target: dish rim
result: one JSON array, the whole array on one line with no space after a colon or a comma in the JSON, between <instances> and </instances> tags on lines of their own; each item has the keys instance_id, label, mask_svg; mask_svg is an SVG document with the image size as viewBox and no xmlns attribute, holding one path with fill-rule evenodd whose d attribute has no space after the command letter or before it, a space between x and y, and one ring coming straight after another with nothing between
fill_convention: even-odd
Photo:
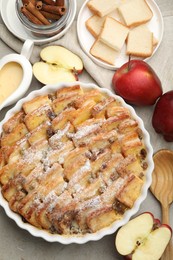
<instances>
[{"instance_id":1,"label":"dish rim","mask_svg":"<svg viewBox=\"0 0 173 260\"><path fill-rule=\"evenodd\" d=\"M45 85L42 89L32 91L29 95L23 98L16 103L16 105L7 112L4 118L0 123L0 132L2 132L2 125L12 116L21 109L23 103L32 99L37 96L44 95L63 87L75 86L73 85L79 84L83 88L92 89L96 89L113 97L120 101L123 107L129 108L132 117L136 119L143 133L144 142L147 150L147 158L148 168L146 171L146 180L142 188L141 194L136 201L132 209L126 211L123 218L120 220L116 221L109 226L91 234L79 235L78 236L72 235L64 235L52 234L45 230L41 230L35 227L28 223L24 223L20 215L14 212L9 208L8 203L4 198L0 191L0 204L4 209L8 217L15 221L16 223L21 229L26 230L35 237L39 237L49 242L58 242L62 244L69 244L74 243L79 244L83 244L89 241L97 241L104 237L104 236L112 234L116 232L118 228L122 226L127 223L132 216L137 213L142 202L146 199L147 193L152 181L152 172L154 168L154 165L152 157L153 155L153 149L150 143L150 138L149 134L145 128L143 121L136 113L133 107L125 103L125 102L121 97L114 94L108 89L100 87L92 83L84 83L79 81L77 82L63 82L53 85ZM0 189L1 192L1 186Z\"/></svg>"},{"instance_id":2,"label":"dish rim","mask_svg":"<svg viewBox=\"0 0 173 260\"><path fill-rule=\"evenodd\" d=\"M111 70L115 70L119 68L121 66L116 66L116 63L115 65L111 65L105 62L100 60L89 53L90 52L86 50L86 48L80 38L80 28L81 18L83 11L86 7L86 5L89 0L85 0L85 1L82 6L78 14L77 21L77 34L80 45L82 49L88 56L94 62L98 65L104 68ZM158 49L161 43L163 38L164 28L164 23L162 14L159 7L155 1L153 0L146 0L148 4L148 2L150 2L149 5L154 5L159 15L159 17L161 21L161 32L159 41L153 52L151 56L143 59L141 58L134 57L136 60L136 58L142 60L146 61L146 62L150 60L156 52Z\"/></svg>"}]
</instances>

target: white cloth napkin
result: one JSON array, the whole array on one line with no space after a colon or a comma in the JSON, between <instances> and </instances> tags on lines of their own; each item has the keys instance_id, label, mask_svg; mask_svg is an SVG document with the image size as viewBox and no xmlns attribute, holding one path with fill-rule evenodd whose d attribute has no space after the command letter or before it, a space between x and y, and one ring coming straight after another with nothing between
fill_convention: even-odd
<instances>
[{"instance_id":1,"label":"white cloth napkin","mask_svg":"<svg viewBox=\"0 0 173 260\"><path fill-rule=\"evenodd\" d=\"M76 54L83 60L84 66L85 69L88 73L100 87L103 87L111 89L112 82L112 78L114 73L114 71L108 70L101 67L95 64L85 53L81 48L79 43L78 41L77 34L76 23L75 21L67 33L60 39L56 41L49 43L48 45L62 45ZM20 53L23 43L23 42L18 39L8 31L4 24L0 24L0 37L9 47L15 51L15 52ZM40 58L39 54L42 48L44 48L46 45L44 45L40 46L34 46L33 52L30 59L31 63L35 63L35 62L40 60Z\"/></svg>"}]
</instances>

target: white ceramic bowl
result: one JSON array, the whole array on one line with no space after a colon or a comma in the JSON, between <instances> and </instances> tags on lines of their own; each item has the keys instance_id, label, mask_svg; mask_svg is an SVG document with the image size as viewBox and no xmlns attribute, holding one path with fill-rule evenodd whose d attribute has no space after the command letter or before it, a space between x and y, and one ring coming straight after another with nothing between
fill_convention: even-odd
<instances>
[{"instance_id":1,"label":"white ceramic bowl","mask_svg":"<svg viewBox=\"0 0 173 260\"><path fill-rule=\"evenodd\" d=\"M145 130L143 122L136 114L134 109L130 106L125 103L122 98L113 94L112 92L104 88L100 88L93 84L89 83L89 84L78 82L82 88L91 88L91 89L95 88L109 95L114 97L121 102L123 106L129 109L133 117L138 121L139 125L143 132L144 141L147 151L147 156L146 160L148 164L148 168L146 174L146 181L143 186L142 191L140 196L135 203L132 209L128 210L124 215L123 219L116 221L110 226L100 230L95 233L83 235L79 235L67 236L55 234L51 234L46 231L37 228L27 223L24 223L19 215L11 211L6 200L5 200L0 191L0 204L4 209L7 215L16 222L19 227L26 230L36 237L40 237L50 242L59 242L63 244L69 244L74 243L81 244L85 243L89 241L95 241L100 239L105 236L113 233L121 226L128 222L128 221L133 215L137 213L141 204L146 198L148 189L151 184L152 179L151 176L154 166L152 157L153 153L153 150L150 144L150 138L148 132ZM76 82L72 83L60 83L56 85L52 86L46 86L39 90L34 91L30 93L27 97L22 99L18 101L14 108L8 111L4 119L0 124L0 133L2 130L2 125L16 112L20 110L23 103L32 99L37 96L46 94L54 91L60 88L69 86L76 85Z\"/></svg>"}]
</instances>

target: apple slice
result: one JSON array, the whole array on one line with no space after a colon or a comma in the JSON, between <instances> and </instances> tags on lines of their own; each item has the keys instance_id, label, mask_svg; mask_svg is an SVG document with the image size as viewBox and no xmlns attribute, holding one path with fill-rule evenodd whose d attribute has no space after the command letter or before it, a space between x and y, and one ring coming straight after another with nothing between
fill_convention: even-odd
<instances>
[{"instance_id":1,"label":"apple slice","mask_svg":"<svg viewBox=\"0 0 173 260\"><path fill-rule=\"evenodd\" d=\"M71 82L76 81L77 78L76 77L72 72L63 68L59 68L58 66L50 64L48 64L44 62L38 62L33 65L33 71L34 75L41 83L46 84L56 84L56 83L65 81L66 82Z\"/></svg>"},{"instance_id":2,"label":"apple slice","mask_svg":"<svg viewBox=\"0 0 173 260\"><path fill-rule=\"evenodd\" d=\"M83 63L81 59L76 55L62 46L50 46L43 48L40 54L42 61L38 62L36 62L33 66L33 73L34 75L41 83L46 84L55 84L59 82L65 81L66 82L70 82L78 80L78 74L80 74L83 70Z\"/></svg>"},{"instance_id":3,"label":"apple slice","mask_svg":"<svg viewBox=\"0 0 173 260\"><path fill-rule=\"evenodd\" d=\"M121 228L119 230L116 237L115 243L117 250L120 254L125 256L129 259L136 260L158 260L163 253L171 237L172 233L171 228L167 225L162 225L158 219L155 219L153 215L149 212L146 212L131 220L125 225Z\"/></svg>"},{"instance_id":4,"label":"apple slice","mask_svg":"<svg viewBox=\"0 0 173 260\"><path fill-rule=\"evenodd\" d=\"M83 63L81 59L76 55L67 49L61 46L47 46L49 47L45 47L41 52L40 55L43 61L44 61L51 64L55 64L59 67L64 68L71 71L79 74L82 72L83 68Z\"/></svg>"},{"instance_id":5,"label":"apple slice","mask_svg":"<svg viewBox=\"0 0 173 260\"><path fill-rule=\"evenodd\" d=\"M117 234L116 241L116 247L119 253L123 255L127 255L131 253L136 245L136 243L140 243L140 242L143 237L147 237L151 231L153 226L153 216L149 213L145 213L147 214L143 214L129 221L126 225L121 228ZM123 243L123 240L126 240L126 243Z\"/></svg>"},{"instance_id":6,"label":"apple slice","mask_svg":"<svg viewBox=\"0 0 173 260\"><path fill-rule=\"evenodd\" d=\"M148 235L148 236L135 251L132 257L133 260L148 260L146 259L155 260L160 259L169 241L171 236L171 232L168 226L166 225L161 225L161 227L155 230Z\"/></svg>"}]
</instances>

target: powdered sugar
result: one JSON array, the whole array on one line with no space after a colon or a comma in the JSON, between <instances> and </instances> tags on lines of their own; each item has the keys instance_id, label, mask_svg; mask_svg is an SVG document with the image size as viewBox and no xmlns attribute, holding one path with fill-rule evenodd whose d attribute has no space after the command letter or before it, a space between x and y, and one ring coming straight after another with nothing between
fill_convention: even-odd
<instances>
[{"instance_id":1,"label":"powdered sugar","mask_svg":"<svg viewBox=\"0 0 173 260\"><path fill-rule=\"evenodd\" d=\"M90 162L88 159L85 164L78 170L76 170L78 171L74 173L69 183L68 187L71 188L75 185L79 183L77 182L82 178L84 174L89 172L90 170L91 172L91 167ZM79 192L80 187L78 186L76 186L76 187Z\"/></svg>"},{"instance_id":2,"label":"powdered sugar","mask_svg":"<svg viewBox=\"0 0 173 260\"><path fill-rule=\"evenodd\" d=\"M19 181L16 185L21 183L21 188L27 202L26 209L31 204L31 209L35 211L40 222L43 220L43 223L37 223L44 227L44 221L48 220L53 232L59 232L59 227L63 229L62 233L68 233L71 219L78 225L82 222L84 228L80 227L83 233L88 232L90 217L97 216L105 212L105 210L112 210L116 197L123 194L124 187L128 187L130 172L121 175L121 166L125 167L129 159L123 157L126 146L131 145L137 141L136 137L126 139L127 135L134 130L136 123L132 118L127 120L124 114L124 108L118 108L109 113L107 109L114 107L113 103L108 108L106 107L111 101L111 97L104 100L97 99L92 96L85 102L85 98L81 94L81 99L77 106L73 104L66 105L66 99L62 107L62 111L56 113L56 108L59 109L61 105L57 103L48 105L42 105L30 114L37 126L37 116L43 118L39 126L29 133L25 135L26 147L24 141L24 153L22 150L20 161L18 160L15 174L19 173L16 171L26 167L27 173L21 171L21 176L24 181ZM36 141L38 133L38 139L43 137L47 141ZM31 143L32 137L28 139L33 134L35 143ZM86 105L86 112L81 106ZM89 117L84 113L89 111ZM21 141L16 144L22 145ZM30 222L29 216L26 220ZM57 168L52 168L55 164ZM118 112L114 116L114 112ZM58 219L60 215L61 219Z\"/></svg>"},{"instance_id":3,"label":"powdered sugar","mask_svg":"<svg viewBox=\"0 0 173 260\"><path fill-rule=\"evenodd\" d=\"M99 120L99 121L100 122L96 123L93 124L80 127L80 128L76 133L72 135L73 138L78 139L79 139L88 135L91 133L92 133L99 129L100 125L101 126L103 122L103 120Z\"/></svg>"},{"instance_id":4,"label":"powdered sugar","mask_svg":"<svg viewBox=\"0 0 173 260\"><path fill-rule=\"evenodd\" d=\"M45 113L45 112L52 111L52 107L51 109L50 105L46 104L45 105L38 107L37 110L35 110L32 112L38 114L36 115L41 115Z\"/></svg>"},{"instance_id":5,"label":"powdered sugar","mask_svg":"<svg viewBox=\"0 0 173 260\"><path fill-rule=\"evenodd\" d=\"M50 145L54 146L58 145L58 144L60 140L64 135L68 133L70 126L70 122L68 122L66 126L63 130L58 130L49 140Z\"/></svg>"}]
</instances>

